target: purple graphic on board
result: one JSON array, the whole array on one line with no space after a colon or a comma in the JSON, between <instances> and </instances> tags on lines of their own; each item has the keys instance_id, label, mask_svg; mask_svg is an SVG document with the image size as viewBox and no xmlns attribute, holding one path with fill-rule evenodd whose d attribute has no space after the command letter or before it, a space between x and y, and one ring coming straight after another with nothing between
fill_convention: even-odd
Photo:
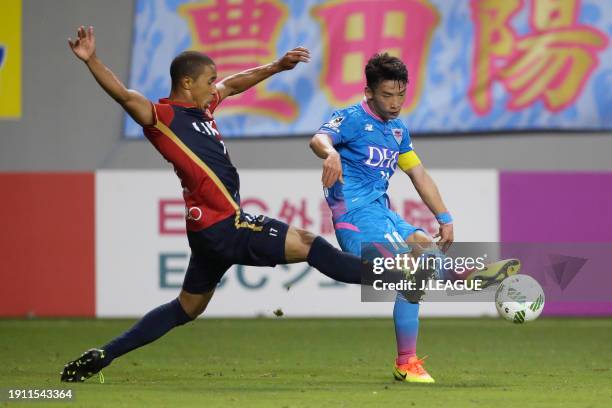
<instances>
[{"instance_id":1,"label":"purple graphic on board","mask_svg":"<svg viewBox=\"0 0 612 408\"><path fill-rule=\"evenodd\" d=\"M612 253L606 253L611 246L587 245L583 243L612 243L612 172L500 172L500 237L502 243L565 243L563 251L559 251L559 245L551 245L556 252L547 254L550 267L545 271L524 271L532 275L541 273L543 278L557 282L560 296L564 290L576 290L576 285L590 285L594 289L612 292ZM612 315L612 301L599 301L595 295L591 300L546 301L544 313L550 315ZM544 248L537 244L540 251ZM510 248L504 244L504 250Z\"/></svg>"}]
</instances>

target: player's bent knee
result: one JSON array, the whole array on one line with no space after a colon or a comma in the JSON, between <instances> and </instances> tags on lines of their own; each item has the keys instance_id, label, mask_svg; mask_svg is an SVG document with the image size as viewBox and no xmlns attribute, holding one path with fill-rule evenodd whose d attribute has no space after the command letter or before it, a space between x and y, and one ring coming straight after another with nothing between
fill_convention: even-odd
<instances>
[{"instance_id":1,"label":"player's bent knee","mask_svg":"<svg viewBox=\"0 0 612 408\"><path fill-rule=\"evenodd\" d=\"M311 246L316 237L317 236L305 230L299 229L294 227L290 227L287 234L285 246L285 258L288 263L298 262L302 262L306 260Z\"/></svg>"},{"instance_id":2,"label":"player's bent knee","mask_svg":"<svg viewBox=\"0 0 612 408\"><path fill-rule=\"evenodd\" d=\"M179 301L183 309L187 315L194 319L203 313L213 295L214 291L207 292L200 294L193 294L182 290L179 296Z\"/></svg>"},{"instance_id":3,"label":"player's bent knee","mask_svg":"<svg viewBox=\"0 0 612 408\"><path fill-rule=\"evenodd\" d=\"M422 231L418 230L406 238L406 242L411 243L427 244L431 244L434 242L432 237L431 237L426 233Z\"/></svg>"},{"instance_id":4,"label":"player's bent knee","mask_svg":"<svg viewBox=\"0 0 612 408\"><path fill-rule=\"evenodd\" d=\"M300 237L301 242L305 245L309 247L311 246L313 242L316 238L316 235L310 232L305 230L297 229L297 231Z\"/></svg>"},{"instance_id":5,"label":"player's bent knee","mask_svg":"<svg viewBox=\"0 0 612 408\"><path fill-rule=\"evenodd\" d=\"M432 237L431 237L426 233L419 230L412 234L406 238L406 242L412 250L414 255L420 256L420 255L428 253L435 253L437 249L436 245Z\"/></svg>"}]
</instances>

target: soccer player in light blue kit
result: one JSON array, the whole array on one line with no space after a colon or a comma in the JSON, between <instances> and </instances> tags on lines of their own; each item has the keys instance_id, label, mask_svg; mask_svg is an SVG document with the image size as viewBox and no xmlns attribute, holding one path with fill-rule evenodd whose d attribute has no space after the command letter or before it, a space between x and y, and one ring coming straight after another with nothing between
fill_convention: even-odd
<instances>
[{"instance_id":1,"label":"soccer player in light blue kit","mask_svg":"<svg viewBox=\"0 0 612 408\"><path fill-rule=\"evenodd\" d=\"M327 201L331 209L337 238L342 249L357 255L361 255L361 244L365 242L387 242L432 245L434 241L421 229L409 224L389 208L387 190L390 178L398 166L408 175L424 202L435 215L440 225L438 234L439 244L447 248L454 239L453 220L444 203L436 185L423 166L413 148L408 129L398 117L405 99L408 80L407 69L402 61L385 53L374 55L368 62L365 69L367 84L364 98L360 103L334 112L329 122L323 125L313 137L310 145L316 155L324 160L322 180ZM398 292L393 312L398 352L394 370L395 378L402 381L431 383L435 381L423 367L423 361L416 356L419 303L410 301Z\"/></svg>"},{"instance_id":2,"label":"soccer player in light blue kit","mask_svg":"<svg viewBox=\"0 0 612 408\"><path fill-rule=\"evenodd\" d=\"M337 238L343 250L361 256L361 243L387 242L399 247L403 244L417 256L422 254L442 256L432 238L420 228L410 225L389 208L387 190L390 178L398 166L408 175L421 198L435 216L440 225L438 233L434 238L439 238L437 244L445 252L454 240L453 220L442 199L436 185L425 169L413 148L408 129L398 117L405 99L408 80L407 70L402 61L385 53L374 55L365 66L366 82L365 97L360 103L334 112L329 122L323 125L313 137L310 145L316 155L324 160L322 178L326 198L331 210ZM419 305L417 296L398 293L393 311L398 353L394 369L394 378L409 382L434 383L433 379L423 367L423 361L416 356ZM461 279L481 280L483 289L519 272L520 260L508 259L487 265L484 269L475 269ZM437 270L437 279L458 279L457 274L449 270Z\"/></svg>"},{"instance_id":3,"label":"soccer player in light blue kit","mask_svg":"<svg viewBox=\"0 0 612 408\"><path fill-rule=\"evenodd\" d=\"M313 137L309 145L316 155L324 160L322 181L325 188L325 196L331 209L337 238L342 249L357 255L361 255L361 244L365 242L387 242L431 245L434 241L421 229L409 224L389 208L389 199L387 195L389 180L398 166L409 176L418 193L440 223L439 237L441 245L447 247L453 242L453 220L446 207L434 182L423 166L413 148L408 129L398 117L405 99L408 74L406 67L402 61L385 53L374 55L368 62L365 69L367 84L364 98L360 103L334 112L329 122L323 125ZM416 356L416 347L419 324L419 303L409 301L399 292L396 297L393 313L398 354L395 364L394 375L396 379L411 382L435 382L423 367L423 361Z\"/></svg>"}]
</instances>

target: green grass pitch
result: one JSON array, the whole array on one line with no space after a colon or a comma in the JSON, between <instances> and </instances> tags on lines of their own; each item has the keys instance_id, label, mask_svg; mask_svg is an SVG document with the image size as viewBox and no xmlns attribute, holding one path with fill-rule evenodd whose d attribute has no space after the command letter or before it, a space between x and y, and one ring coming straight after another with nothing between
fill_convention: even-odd
<instances>
[{"instance_id":1,"label":"green grass pitch","mask_svg":"<svg viewBox=\"0 0 612 408\"><path fill-rule=\"evenodd\" d=\"M431 385L415 385L393 381L391 371L395 350L392 321L388 319L275 319L203 319L174 330L159 341L120 358L104 371L106 382L100 385L96 376L82 384L63 384L59 382L59 373L64 363L88 348L100 345L129 327L132 320L0 320L0 387L43 388L71 386L76 400L41 405L76 407L359 407L601 407L612 407L612 319L542 319L521 327L498 319L422 319L419 341L419 355L429 355L426 366L438 383ZM18 404L0 402L0 406L14 406Z\"/></svg>"}]
</instances>

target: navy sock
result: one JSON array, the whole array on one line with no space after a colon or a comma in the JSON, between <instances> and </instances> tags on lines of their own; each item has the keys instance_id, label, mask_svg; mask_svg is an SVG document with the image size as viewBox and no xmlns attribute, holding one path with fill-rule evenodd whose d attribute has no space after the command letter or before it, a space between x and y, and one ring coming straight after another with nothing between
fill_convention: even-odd
<instances>
[{"instance_id":1,"label":"navy sock","mask_svg":"<svg viewBox=\"0 0 612 408\"><path fill-rule=\"evenodd\" d=\"M108 365L116 358L128 352L145 345L157 339L162 336L174 327L182 325L193 320L183 309L177 298L152 310L143 317L131 328L101 348L105 351L104 366Z\"/></svg>"},{"instance_id":2,"label":"navy sock","mask_svg":"<svg viewBox=\"0 0 612 408\"><path fill-rule=\"evenodd\" d=\"M337 281L354 284L361 284L361 277L362 263L360 258L348 253L342 252L334 247L321 237L317 237L313 242L307 257L308 264L314 267L327 276Z\"/></svg>"}]
</instances>

